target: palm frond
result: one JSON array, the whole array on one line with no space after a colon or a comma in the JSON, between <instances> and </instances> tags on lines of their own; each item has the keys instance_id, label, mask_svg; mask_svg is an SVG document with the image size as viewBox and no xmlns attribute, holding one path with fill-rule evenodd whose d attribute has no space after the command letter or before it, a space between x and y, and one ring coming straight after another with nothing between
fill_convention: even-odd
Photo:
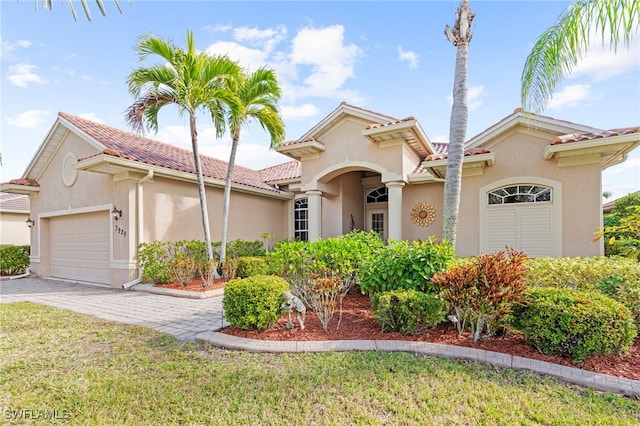
<instances>
[{"instance_id":1,"label":"palm frond","mask_svg":"<svg viewBox=\"0 0 640 426\"><path fill-rule=\"evenodd\" d=\"M521 78L521 101L525 111L540 112L545 108L551 98L558 83L573 71L590 46L590 37L594 31L600 34L603 46L609 38L609 48L615 52L621 42L628 46L631 38L640 27L640 0L589 0L577 2L540 36L526 59Z\"/></svg>"},{"instance_id":2,"label":"palm frond","mask_svg":"<svg viewBox=\"0 0 640 426\"><path fill-rule=\"evenodd\" d=\"M81 5L88 21L92 20L91 12L87 0L80 0ZM72 14L73 19L77 21L78 17L72 0L66 0ZM53 0L42 0L42 5L43 9L51 11L53 8ZM107 15L103 0L95 0L97 6L103 16ZM112 0L117 9L119 13L122 13L122 8L121 8L118 0ZM37 10L38 4L38 0L34 0ZM133 0L129 0L130 5Z\"/></svg>"}]
</instances>

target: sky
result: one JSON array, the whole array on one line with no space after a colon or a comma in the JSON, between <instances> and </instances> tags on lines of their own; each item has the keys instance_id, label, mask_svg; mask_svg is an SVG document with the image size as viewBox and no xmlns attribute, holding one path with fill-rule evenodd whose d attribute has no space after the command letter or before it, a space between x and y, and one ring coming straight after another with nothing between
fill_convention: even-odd
<instances>
[{"instance_id":1,"label":"sky","mask_svg":"<svg viewBox=\"0 0 640 426\"><path fill-rule=\"evenodd\" d=\"M51 128L60 110L128 131L123 112L135 100L126 87L126 78L134 68L156 64L151 59L141 63L135 49L137 38L148 33L184 47L187 29L193 31L197 50L226 55L251 71L263 65L275 69L283 94L279 104L286 127L286 140L296 140L343 102L401 119L410 116L416 117L432 142L447 142L456 51L444 35L445 25L453 26L459 1L264 1L256 2L119 0L123 13L119 13L111 0L104 0L107 16L102 17L93 0L89 4L93 19L88 22L79 3L75 1L78 18L75 22L66 2L54 2L53 11L44 10L31 0L0 0L1 58L0 94L1 98L1 183L22 176ZM565 1L469 1L475 16L469 54L469 112L467 140L512 113L520 104L520 78L525 60L537 37L565 11L570 3ZM603 129L640 126L640 36L635 36L629 49L623 48L614 53L597 45L559 87L543 115ZM291 160L269 149L269 136L255 123L243 129L236 164L259 169ZM614 199L640 189L640 147L623 163L603 171L603 191L610 192ZM145 136L190 149L188 120L170 106L159 114L159 131ZM216 139L208 116L198 116L200 152L227 161L230 150L230 135Z\"/></svg>"}]
</instances>

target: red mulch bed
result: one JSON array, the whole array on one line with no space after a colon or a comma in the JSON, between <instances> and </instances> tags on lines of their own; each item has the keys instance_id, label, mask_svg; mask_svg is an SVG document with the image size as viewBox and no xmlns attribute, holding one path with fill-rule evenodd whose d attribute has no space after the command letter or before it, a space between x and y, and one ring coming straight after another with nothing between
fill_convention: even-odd
<instances>
[{"instance_id":1,"label":"red mulch bed","mask_svg":"<svg viewBox=\"0 0 640 426\"><path fill-rule=\"evenodd\" d=\"M157 284L154 285L155 287L189 291L201 292L224 288L227 281L226 279L216 279L212 281L211 286L203 287L202 279L199 277L192 279L185 287L177 281L171 283Z\"/></svg>"},{"instance_id":2,"label":"red mulch bed","mask_svg":"<svg viewBox=\"0 0 640 426\"><path fill-rule=\"evenodd\" d=\"M640 380L640 337L636 338L629 354L605 356L594 356L587 359L582 366L575 365L567 358L545 355L526 345L522 336L515 334L499 337L484 338L475 344L467 335L459 336L454 326L448 322L416 336L405 336L396 332L382 333L372 314L369 297L358 293L346 295L343 304L342 322L337 330L339 316L337 310L328 326L328 331L324 332L317 316L312 312L307 312L305 323L305 330L300 330L293 314L292 317L296 328L287 329L288 315L282 316L271 329L259 332L243 330L233 327L224 328L220 332L240 337L265 340L286 341L366 340L392 340L421 341L470 347L519 356L574 367L605 374L637 380ZM188 291L201 291L224 287L225 280L218 280L211 286L203 289L201 280L197 279L185 288L178 283L156 285L160 287L182 289Z\"/></svg>"}]
</instances>

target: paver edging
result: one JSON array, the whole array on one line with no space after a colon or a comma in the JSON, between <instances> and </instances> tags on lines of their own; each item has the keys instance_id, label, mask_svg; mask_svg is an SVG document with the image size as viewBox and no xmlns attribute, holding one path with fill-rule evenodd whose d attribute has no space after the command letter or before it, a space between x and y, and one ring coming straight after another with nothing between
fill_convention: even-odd
<instances>
[{"instance_id":1,"label":"paver edging","mask_svg":"<svg viewBox=\"0 0 640 426\"><path fill-rule=\"evenodd\" d=\"M188 291L164 288L156 287L153 284L141 283L130 288L129 291L143 292L160 295L163 295L181 298L196 299L203 299L220 296L224 295L224 289L217 289L200 292Z\"/></svg>"},{"instance_id":2,"label":"paver edging","mask_svg":"<svg viewBox=\"0 0 640 426\"><path fill-rule=\"evenodd\" d=\"M292 352L357 351L372 350L390 352L406 352L455 359L461 359L489 364L513 369L530 371L559 379L566 382L601 391L610 392L640 398L640 381L603 374L547 362L479 349L458 346L425 342L386 340L341 340L319 341L295 341L287 342L252 339L233 336L218 332L209 331L196 335L196 341L200 343L231 350L245 350L253 352Z\"/></svg>"}]
</instances>

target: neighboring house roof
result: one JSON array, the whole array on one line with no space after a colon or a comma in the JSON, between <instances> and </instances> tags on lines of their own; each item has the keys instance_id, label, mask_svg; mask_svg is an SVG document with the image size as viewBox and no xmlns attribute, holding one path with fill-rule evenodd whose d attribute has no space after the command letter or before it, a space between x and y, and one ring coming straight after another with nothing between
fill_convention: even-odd
<instances>
[{"instance_id":1,"label":"neighboring house roof","mask_svg":"<svg viewBox=\"0 0 640 426\"><path fill-rule=\"evenodd\" d=\"M30 213L30 201L28 195L15 194L5 193L0 193L0 211L4 212L17 213Z\"/></svg>"},{"instance_id":2,"label":"neighboring house roof","mask_svg":"<svg viewBox=\"0 0 640 426\"><path fill-rule=\"evenodd\" d=\"M578 142L594 140L608 137L640 133L640 126L636 127L631 127L601 131L583 134L573 133L556 137L551 141L551 145L555 145Z\"/></svg>"},{"instance_id":3,"label":"neighboring house roof","mask_svg":"<svg viewBox=\"0 0 640 426\"><path fill-rule=\"evenodd\" d=\"M102 154L113 156L179 171L190 173L195 173L195 168L192 151L111 127L72 115L60 112L59 117L86 134L104 147ZM232 176L232 182L270 191L279 191L263 181L258 171L235 165ZM200 154L203 176L224 181L226 177L228 162Z\"/></svg>"},{"instance_id":4,"label":"neighboring house roof","mask_svg":"<svg viewBox=\"0 0 640 426\"><path fill-rule=\"evenodd\" d=\"M613 210L612 209L615 204L619 199L624 197L624 196L607 202L603 204L603 212L605 213L609 213ZM640 190L639 190L628 194L626 195L639 194L640 194Z\"/></svg>"},{"instance_id":5,"label":"neighboring house roof","mask_svg":"<svg viewBox=\"0 0 640 426\"><path fill-rule=\"evenodd\" d=\"M292 161L259 170L260 175L264 182L271 183L275 183L288 181L298 179L301 177L301 166L299 161Z\"/></svg>"}]
</instances>

